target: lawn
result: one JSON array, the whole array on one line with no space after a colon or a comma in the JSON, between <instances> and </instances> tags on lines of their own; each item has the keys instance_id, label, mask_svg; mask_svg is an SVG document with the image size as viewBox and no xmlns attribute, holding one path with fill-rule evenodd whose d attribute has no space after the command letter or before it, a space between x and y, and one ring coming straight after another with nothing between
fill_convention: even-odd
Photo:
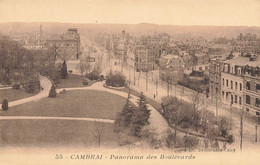
<instances>
[{"instance_id":1,"label":"lawn","mask_svg":"<svg viewBox=\"0 0 260 165\"><path fill-rule=\"evenodd\" d=\"M125 103L126 99L122 97L106 92L97 91L91 90L76 90L72 91L66 91L66 93L59 94L56 98L46 98L33 102L26 103L18 106L10 107L8 111L1 111L1 115L5 116L9 115L16 116L51 116L74 117L85 117L96 118L111 119L115 119L117 113L121 110Z\"/></svg>"},{"instance_id":2,"label":"lawn","mask_svg":"<svg viewBox=\"0 0 260 165\"><path fill-rule=\"evenodd\" d=\"M1 147L56 147L60 146L87 147L98 147L98 142L95 137L96 133L97 124L101 124L100 127L102 131L101 146L111 147L112 146L117 146L117 142L115 138L117 135L113 131L113 124L105 123L100 123L84 121L50 120L2 120L0 123L0 143Z\"/></svg>"},{"instance_id":3,"label":"lawn","mask_svg":"<svg viewBox=\"0 0 260 165\"><path fill-rule=\"evenodd\" d=\"M29 97L33 96L37 94L38 94L38 92L32 93L27 93L19 89L20 90L10 89L3 89L5 90L0 90L0 104L2 104L2 102L5 98L6 99L10 102L11 101L13 101Z\"/></svg>"},{"instance_id":4,"label":"lawn","mask_svg":"<svg viewBox=\"0 0 260 165\"><path fill-rule=\"evenodd\" d=\"M57 88L69 88L78 87L82 87L85 85L82 85L83 79L86 78L80 75L70 74L69 75L67 79L62 79L58 80L60 81L58 85L57 84ZM89 84L90 85L94 84L93 83L93 82Z\"/></svg>"}]
</instances>

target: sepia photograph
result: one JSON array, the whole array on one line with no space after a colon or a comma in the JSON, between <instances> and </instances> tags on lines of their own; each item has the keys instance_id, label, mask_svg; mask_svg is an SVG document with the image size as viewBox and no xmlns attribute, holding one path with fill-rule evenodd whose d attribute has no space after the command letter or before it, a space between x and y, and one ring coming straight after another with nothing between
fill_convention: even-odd
<instances>
[{"instance_id":1,"label":"sepia photograph","mask_svg":"<svg viewBox=\"0 0 260 165\"><path fill-rule=\"evenodd\" d=\"M82 165L86 164L139 165L175 164L196 165L223 165L259 165L260 147L260 0L55 0L0 0L0 165Z\"/></svg>"}]
</instances>

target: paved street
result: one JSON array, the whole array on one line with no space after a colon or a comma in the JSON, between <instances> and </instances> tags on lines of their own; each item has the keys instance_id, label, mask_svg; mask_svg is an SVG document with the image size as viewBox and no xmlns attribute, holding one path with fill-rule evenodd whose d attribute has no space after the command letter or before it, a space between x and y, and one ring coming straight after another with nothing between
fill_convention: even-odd
<instances>
[{"instance_id":1,"label":"paved street","mask_svg":"<svg viewBox=\"0 0 260 165\"><path fill-rule=\"evenodd\" d=\"M105 67L104 73L108 73L110 69L115 71L122 72L126 76L127 80L131 82L131 87L137 91L144 92L145 95L150 98L153 99L156 94L155 100L160 102L162 97L167 96L167 88L165 83L164 85L161 81L156 88L156 78L158 78L158 73L149 73L146 81L146 73L142 72L134 72L134 68L129 67L125 66L123 68L120 64L115 66L114 63L120 61L114 58L109 58L105 53L103 49L95 45L95 47L101 54L105 54L103 57L105 62L101 65ZM225 116L229 118L232 116L232 132L235 138L235 142L229 147L232 147L238 149L240 148L240 117L237 112L230 115L229 107L225 106L226 105L219 104L218 108L218 112L219 116ZM255 141L256 130L255 132L255 124L247 120L243 122L243 150L250 149L260 149L260 137L258 136L257 144ZM192 90L184 87L184 93L183 91L183 87L179 85L175 86L174 84L170 88L169 95L176 96L180 99L190 102L191 97L195 92ZM208 110L210 110L216 113L215 105L212 105L212 101L206 98L204 94L200 94L200 108L206 106ZM260 135L260 129L258 129L256 134Z\"/></svg>"}]
</instances>

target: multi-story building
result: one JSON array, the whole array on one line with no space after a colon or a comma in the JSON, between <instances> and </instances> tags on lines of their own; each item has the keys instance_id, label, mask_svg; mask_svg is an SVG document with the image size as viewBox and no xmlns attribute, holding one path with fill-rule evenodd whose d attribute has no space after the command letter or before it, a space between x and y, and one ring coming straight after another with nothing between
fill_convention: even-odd
<instances>
[{"instance_id":1,"label":"multi-story building","mask_svg":"<svg viewBox=\"0 0 260 165\"><path fill-rule=\"evenodd\" d=\"M81 53L80 48L80 36L76 28L69 28L67 33L65 34L52 35L47 41L47 46L50 47L56 47L57 49L58 54L57 59L64 60L62 59L69 60L78 60Z\"/></svg>"},{"instance_id":2,"label":"multi-story building","mask_svg":"<svg viewBox=\"0 0 260 165\"><path fill-rule=\"evenodd\" d=\"M143 72L154 70L158 67L156 67L155 59L155 55L154 48L152 47L148 47L145 45L137 45L135 49L135 65L136 71L145 71Z\"/></svg>"},{"instance_id":3,"label":"multi-story building","mask_svg":"<svg viewBox=\"0 0 260 165\"><path fill-rule=\"evenodd\" d=\"M159 75L160 79L164 81L177 82L178 80L182 80L182 79L184 75L184 63L181 57L176 55L169 54L161 57L160 62L160 66Z\"/></svg>"},{"instance_id":4,"label":"multi-story building","mask_svg":"<svg viewBox=\"0 0 260 165\"><path fill-rule=\"evenodd\" d=\"M243 104L243 75L242 73L244 64L249 62L250 58L238 56L231 59L223 62L223 64L221 76L221 99L222 103L229 105L232 104L232 106L241 109Z\"/></svg>"},{"instance_id":5,"label":"multi-story building","mask_svg":"<svg viewBox=\"0 0 260 165\"><path fill-rule=\"evenodd\" d=\"M253 61L248 62L245 66L243 74L244 78L244 91L243 95L244 101L244 107L246 111L258 116L260 116L260 58L259 60Z\"/></svg>"}]
</instances>

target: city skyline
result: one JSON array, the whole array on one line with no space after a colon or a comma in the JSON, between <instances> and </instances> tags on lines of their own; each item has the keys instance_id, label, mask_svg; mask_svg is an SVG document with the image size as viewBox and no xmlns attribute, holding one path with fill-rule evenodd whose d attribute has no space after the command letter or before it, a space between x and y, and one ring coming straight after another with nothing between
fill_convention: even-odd
<instances>
[{"instance_id":1,"label":"city skyline","mask_svg":"<svg viewBox=\"0 0 260 165\"><path fill-rule=\"evenodd\" d=\"M92 0L84 1L80 0L72 1L51 1L47 0L39 1L26 0L20 1L13 0L9 1L3 0L0 3L1 8L0 17L1 23L8 22L52 22L75 23L121 24L132 24L147 23L165 25L217 26L260 26L260 4L258 0L241 0L237 1L231 0L225 1L221 0L219 1L213 0L209 1L203 0L196 1L192 0L187 0L183 1L177 0L167 0L162 2L154 0L145 0L140 2L135 0L127 0L123 1L111 0L107 1L101 0L94 1Z\"/></svg>"}]
</instances>

